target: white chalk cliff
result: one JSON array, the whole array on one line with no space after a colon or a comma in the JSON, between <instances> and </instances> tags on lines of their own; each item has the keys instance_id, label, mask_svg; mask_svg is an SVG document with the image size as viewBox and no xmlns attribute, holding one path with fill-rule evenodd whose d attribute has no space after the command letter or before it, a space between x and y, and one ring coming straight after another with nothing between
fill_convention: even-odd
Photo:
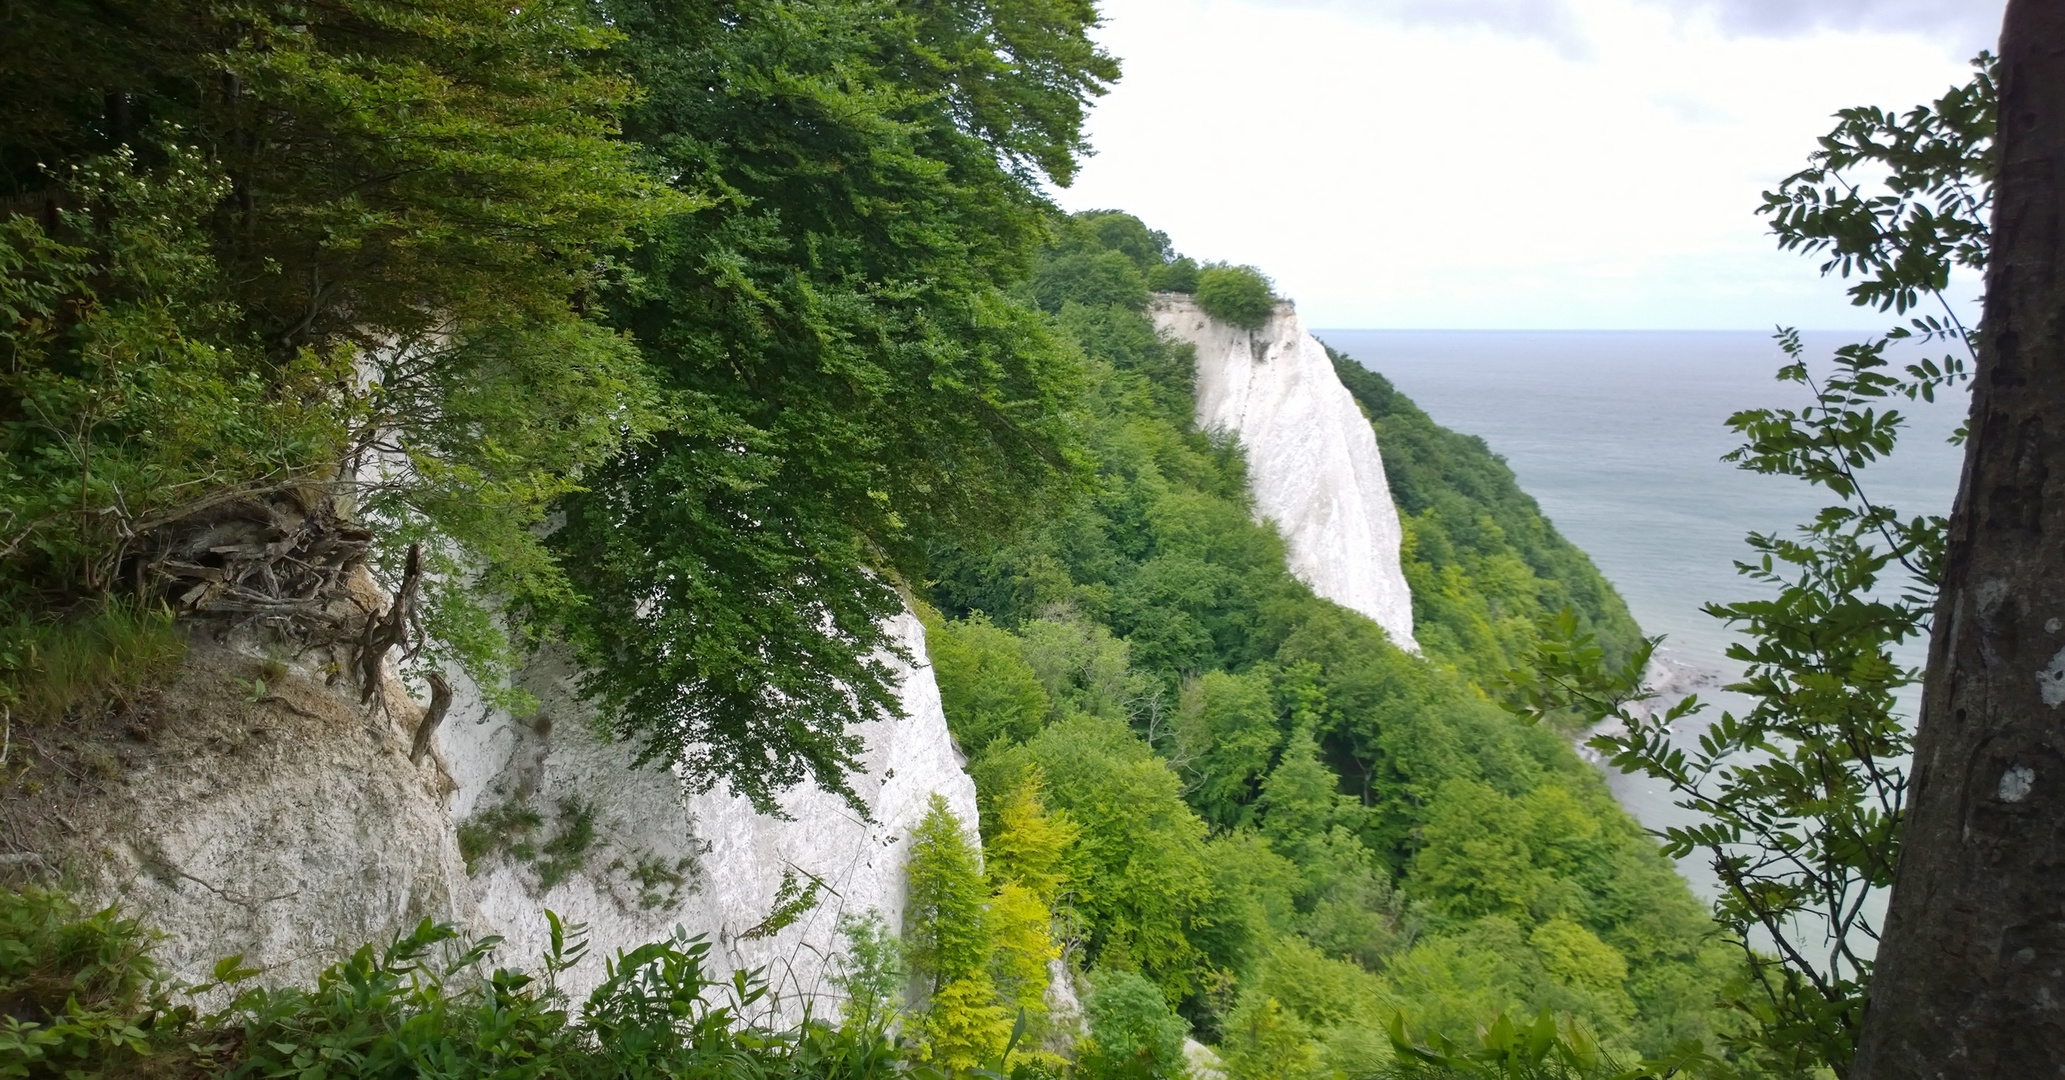
<instances>
[{"instance_id":1,"label":"white chalk cliff","mask_svg":"<svg viewBox=\"0 0 2065 1080\"><path fill-rule=\"evenodd\" d=\"M850 779L871 820L814 786L793 790L781 801L789 820L764 815L724 789L685 798L679 780L662 769L631 767L631 747L598 740L564 662L548 654L520 678L543 706L522 719L488 707L464 684L438 735L438 755L411 763L408 736L421 710L397 699L393 715L361 709L308 662L273 671L261 701L244 691L262 663L258 650L197 639L186 668L165 694L161 729L124 748L116 777L96 797L66 806L63 833L49 832L38 861L76 881L88 902L116 903L167 935L160 953L174 979L201 981L219 958L236 952L273 983L301 983L364 942L378 942L428 917L506 939L497 962L533 966L547 943L546 908L589 928L590 956L563 981L576 995L587 992L613 953L683 930L708 936L717 973L764 967L790 1014L807 999L824 1012L827 965L842 945L834 928L840 914L877 912L900 928L906 838L938 792L973 831L976 792L949 735L918 619L906 612L891 627L915 664L898 664L904 717L863 726L865 771ZM591 807L594 835L563 880L541 890L537 861L495 853L464 866L456 829L512 804L532 808L543 820L527 839L541 844L570 824L564 807ZM780 929L764 926L786 879L805 889L818 882L815 904Z\"/></svg>"},{"instance_id":2,"label":"white chalk cliff","mask_svg":"<svg viewBox=\"0 0 2065 1080\"><path fill-rule=\"evenodd\" d=\"M589 926L594 950L605 954L663 937L675 926L707 936L719 971L764 968L787 1011L809 1000L822 1016L830 1001L827 964L842 947L835 928L841 914L879 913L892 930L900 928L905 892L903 869L908 837L938 793L973 832L977 819L975 788L949 735L920 622L907 611L890 623L896 639L917 663L899 666L903 718L862 725L864 771L850 778L870 822L837 796L806 783L779 800L787 819L757 813L748 801L722 788L683 799L678 781L667 772L630 768L631 747L597 742L563 670L544 673L530 688L547 704L539 715L567 717L551 727L491 710L477 724L455 707L445 726L445 746L454 763L454 817L465 818L517 794L550 813L564 799L592 803L601 844L585 869L540 895L532 867L509 859L478 869L473 887L482 926L507 938L516 957L537 956L548 941L544 908ZM817 885L817 902L783 929L761 933L786 879L799 889ZM638 862L684 874L680 888L649 888L637 879ZM585 977L600 977L599 963Z\"/></svg>"},{"instance_id":3,"label":"white chalk cliff","mask_svg":"<svg viewBox=\"0 0 2065 1080\"><path fill-rule=\"evenodd\" d=\"M1293 305L1283 301L1260 329L1249 331L1211 317L1187 296L1157 295L1150 313L1165 338L1191 343L1196 349L1196 423L1200 429L1236 435L1247 456L1250 489L1258 516L1275 523L1286 544L1290 570L1320 596L1371 617L1399 646L1415 652L1411 596L1400 565L1401 528L1371 424L1336 375L1323 346L1304 329Z\"/></svg>"}]
</instances>

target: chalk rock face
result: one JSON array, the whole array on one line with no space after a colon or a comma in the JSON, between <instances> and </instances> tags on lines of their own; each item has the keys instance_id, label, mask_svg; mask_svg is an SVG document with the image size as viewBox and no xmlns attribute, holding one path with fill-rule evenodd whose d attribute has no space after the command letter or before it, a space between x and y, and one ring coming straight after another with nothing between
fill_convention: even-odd
<instances>
[{"instance_id":1,"label":"chalk rock face","mask_svg":"<svg viewBox=\"0 0 2065 1080\"><path fill-rule=\"evenodd\" d=\"M1196 350L1196 424L1204 431L1223 431L1237 436L1246 454L1256 514L1275 523L1286 543L1290 570L1320 596L1371 617L1402 648L1419 651L1413 635L1411 595L1400 565L1401 528L1371 424L1337 377L1323 346L1305 330L1292 305L1280 302L1266 325L1252 332L1212 318L1187 296L1156 296L1151 314L1164 337L1193 344Z\"/></svg>"},{"instance_id":2,"label":"chalk rock face","mask_svg":"<svg viewBox=\"0 0 2065 1080\"><path fill-rule=\"evenodd\" d=\"M148 731L109 732L80 789L50 790L22 821L7 821L15 846L29 850L0 864L8 881L66 876L90 905L117 903L168 936L158 952L175 980L203 981L217 960L237 952L271 984L310 984L317 972L369 941L377 946L426 918L505 938L495 962L535 970L550 940L546 909L587 928L589 955L561 980L578 997L602 980L605 959L681 930L709 939L711 975L763 967L778 993L780 1019L795 1020L807 1001L823 1016L831 1010L827 965L844 947L835 927L841 915L879 913L892 931L901 929L907 839L938 792L974 833L976 791L948 732L919 621L906 611L891 628L915 664L897 664L904 717L863 726L865 772L850 778L870 821L837 797L808 786L786 793L784 821L721 789L691 797L666 769L632 767L633 748L597 738L565 656L544 655L520 679L543 705L523 718L486 706L475 687L461 679L431 756L411 762L410 736L423 711L390 679L386 707L368 710L310 660L268 670L256 645L196 639L185 668L156 703ZM780 927L768 920L783 899L809 899Z\"/></svg>"},{"instance_id":3,"label":"chalk rock face","mask_svg":"<svg viewBox=\"0 0 2065 1080\"><path fill-rule=\"evenodd\" d=\"M779 996L783 1018L793 1020L806 1001L822 1016L832 1007L828 963L843 945L835 928L841 914L879 913L892 931L901 929L907 838L939 793L973 833L976 823L975 789L948 732L919 621L906 611L891 627L915 665L901 665L903 718L863 726L865 772L851 779L871 822L838 797L806 784L780 800L788 820L757 813L748 801L722 788L684 798L679 780L667 771L631 767L632 747L597 740L572 689L573 673L563 662L539 664L525 681L544 706L527 719L475 706L467 716L455 705L442 741L456 783L452 814L481 836L506 827L509 806L529 806L544 819L537 836L568 835L586 817L596 836L578 867L556 882L543 882L544 859L523 860L502 852L475 860L473 885L480 928L506 937L504 962L532 959L549 942L545 908L589 928L591 959L569 974L567 985L582 994L602 977L602 958L681 930L708 938L716 973L763 967ZM769 914L799 891L814 894L815 903L783 927L770 926Z\"/></svg>"},{"instance_id":4,"label":"chalk rock face","mask_svg":"<svg viewBox=\"0 0 2065 1080\"><path fill-rule=\"evenodd\" d=\"M52 801L9 823L13 842L30 849L32 861L67 881L87 908L113 903L165 935L156 954L176 981L203 982L219 959L238 953L269 982L309 984L319 970L369 941L378 943L426 918L452 920L467 906L467 882L434 764L410 762L407 727L421 711L399 700L392 710L358 708L356 694L337 694L306 663L264 668L261 658L197 634L180 673L142 710L128 731L92 732L81 745L102 769L86 785L45 791Z\"/></svg>"}]
</instances>

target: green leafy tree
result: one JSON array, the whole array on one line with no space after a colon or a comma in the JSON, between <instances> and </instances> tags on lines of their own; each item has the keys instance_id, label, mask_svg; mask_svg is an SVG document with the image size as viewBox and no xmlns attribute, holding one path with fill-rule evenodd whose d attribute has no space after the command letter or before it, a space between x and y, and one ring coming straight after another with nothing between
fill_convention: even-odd
<instances>
[{"instance_id":1,"label":"green leafy tree","mask_svg":"<svg viewBox=\"0 0 2065 1080\"><path fill-rule=\"evenodd\" d=\"M1048 811L1042 803L1040 775L1034 773L1002 799L994 802L988 817L995 820L985 840L986 863L992 892L988 910L995 956L993 967L995 983L1006 1006L1025 1019L1027 1035L1034 1041L1047 1033L1049 965L1061 957L1056 907L1069 883L1067 858L1080 830L1066 813Z\"/></svg>"},{"instance_id":2,"label":"green leafy tree","mask_svg":"<svg viewBox=\"0 0 2065 1080\"><path fill-rule=\"evenodd\" d=\"M1011 1033L1012 1018L999 1001L991 970L994 957L994 925L985 909L989 898L978 848L942 797L935 793L928 813L911 835L905 871L908 881L903 946L913 975L922 981L927 1003L912 1021L925 1058L955 1072L986 1064L1000 1055Z\"/></svg>"},{"instance_id":3,"label":"green leafy tree","mask_svg":"<svg viewBox=\"0 0 2065 1080\"><path fill-rule=\"evenodd\" d=\"M1148 286L1157 291L1180 293L1195 293L1201 270L1195 260L1185 256L1180 256L1149 273Z\"/></svg>"},{"instance_id":4,"label":"green leafy tree","mask_svg":"<svg viewBox=\"0 0 2065 1080\"><path fill-rule=\"evenodd\" d=\"M1326 1074L1320 1050L1310 1028L1288 1012L1274 996L1250 995L1227 1017L1221 1049L1227 1075L1235 1080L1300 1080Z\"/></svg>"},{"instance_id":5,"label":"green leafy tree","mask_svg":"<svg viewBox=\"0 0 2065 1080\"><path fill-rule=\"evenodd\" d=\"M944 621L927 607L927 650L941 694L943 709L956 742L970 755L978 755L994 740L1022 741L1035 735L1048 717L1050 698L1035 669L1025 660L1019 639L978 613L966 620Z\"/></svg>"},{"instance_id":6,"label":"green leafy tree","mask_svg":"<svg viewBox=\"0 0 2065 1080\"><path fill-rule=\"evenodd\" d=\"M1172 1012L1160 988L1137 972L1100 972L1093 977L1093 988L1085 1005L1090 1044L1082 1055L1080 1070L1092 1078L1154 1078L1172 1080L1189 1075L1183 1048L1188 1026Z\"/></svg>"},{"instance_id":7,"label":"green leafy tree","mask_svg":"<svg viewBox=\"0 0 2065 1080\"><path fill-rule=\"evenodd\" d=\"M1177 756L1191 779L1186 795L1208 821L1228 828L1251 822L1264 777L1269 774L1284 737L1267 669L1241 674L1212 670L1183 685L1177 717Z\"/></svg>"},{"instance_id":8,"label":"green leafy tree","mask_svg":"<svg viewBox=\"0 0 2065 1080\"><path fill-rule=\"evenodd\" d=\"M1198 951L1190 936L1212 902L1212 875L1206 860L1205 827L1182 800L1175 772L1124 727L1114 722L1080 717L1051 726L1023 748L1047 780L1048 799L1082 829L1072 854L1073 910L1082 921L1090 961L1108 953L1120 955L1177 998L1194 989Z\"/></svg>"},{"instance_id":9,"label":"green leafy tree","mask_svg":"<svg viewBox=\"0 0 2065 1080\"><path fill-rule=\"evenodd\" d=\"M615 0L602 6L627 41L614 53L644 93L625 118L626 135L680 190L710 193L708 208L668 218L628 260L636 277L606 296L611 323L632 333L669 407L652 436L585 480L554 540L583 596L554 614L591 667L585 684L619 735L705 786L721 778L764 807L781 787L805 780L842 792L858 748L850 725L896 713L885 618L901 609L897 575L921 576L925 540L944 533L980 540L1043 506L1044 493L1075 471L1070 415L1078 362L1037 312L1010 296L1047 229L1040 176L1066 182L1081 147L1081 110L1118 72L1087 38L1096 16L1087 3L902 5L866 0L800 6L763 1Z\"/></svg>"},{"instance_id":10,"label":"green leafy tree","mask_svg":"<svg viewBox=\"0 0 2065 1080\"><path fill-rule=\"evenodd\" d=\"M318 527L340 507L372 536L327 536L316 577L332 599L356 550L392 588L414 547L431 573L420 660L459 659L492 687L508 648L479 594L563 594L566 581L535 535L550 502L645 424L649 395L633 349L587 316L588 297L614 273L608 256L653 217L695 205L651 180L616 136L616 113L636 92L600 58L619 37L573 1L506 6L475 0L234 5L179 0L169 3L41 4L0 13L10 47L0 66L10 106L0 124L0 193L6 200L7 325L0 366L0 427L8 477L0 509L0 599L29 616L52 616L86 597L144 592L208 614L323 622L320 602L236 567L234 586L190 592L175 563L224 574L222 553L194 536L242 519L276 533Z\"/></svg>"},{"instance_id":11,"label":"green leafy tree","mask_svg":"<svg viewBox=\"0 0 2065 1080\"><path fill-rule=\"evenodd\" d=\"M1198 305L1214 317L1238 327L1250 330L1260 329L1274 313L1276 301L1270 280L1253 267L1216 264L1205 267L1198 275L1194 293Z\"/></svg>"}]
</instances>

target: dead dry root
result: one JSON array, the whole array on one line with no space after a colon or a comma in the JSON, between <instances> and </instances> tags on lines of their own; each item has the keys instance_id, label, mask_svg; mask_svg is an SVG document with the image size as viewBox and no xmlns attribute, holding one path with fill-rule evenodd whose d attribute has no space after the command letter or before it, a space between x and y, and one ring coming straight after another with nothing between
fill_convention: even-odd
<instances>
[{"instance_id":1,"label":"dead dry root","mask_svg":"<svg viewBox=\"0 0 2065 1080\"><path fill-rule=\"evenodd\" d=\"M339 514L329 491L318 484L254 493L215 503L152 529L129 564L140 594L162 596L180 619L215 624L221 633L255 624L297 644L303 652L342 647L363 705L385 708L388 682L383 669L389 653L400 648L405 658L415 656L423 640L419 609L422 573L420 548L411 545L401 582L390 600L371 586L366 567L376 534ZM434 700L429 728L442 716ZM450 690L436 696L449 704Z\"/></svg>"}]
</instances>

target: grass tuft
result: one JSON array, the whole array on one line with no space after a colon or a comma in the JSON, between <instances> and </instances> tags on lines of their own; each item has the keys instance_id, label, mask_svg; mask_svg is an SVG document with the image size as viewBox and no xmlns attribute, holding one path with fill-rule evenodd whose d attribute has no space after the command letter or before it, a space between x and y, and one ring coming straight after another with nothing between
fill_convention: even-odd
<instances>
[{"instance_id":1,"label":"grass tuft","mask_svg":"<svg viewBox=\"0 0 2065 1080\"><path fill-rule=\"evenodd\" d=\"M0 624L0 703L18 720L33 722L57 721L78 708L127 702L142 688L174 675L184 657L185 643L170 613L161 607L146 607L110 599L69 617L54 620L17 618L12 624Z\"/></svg>"}]
</instances>

